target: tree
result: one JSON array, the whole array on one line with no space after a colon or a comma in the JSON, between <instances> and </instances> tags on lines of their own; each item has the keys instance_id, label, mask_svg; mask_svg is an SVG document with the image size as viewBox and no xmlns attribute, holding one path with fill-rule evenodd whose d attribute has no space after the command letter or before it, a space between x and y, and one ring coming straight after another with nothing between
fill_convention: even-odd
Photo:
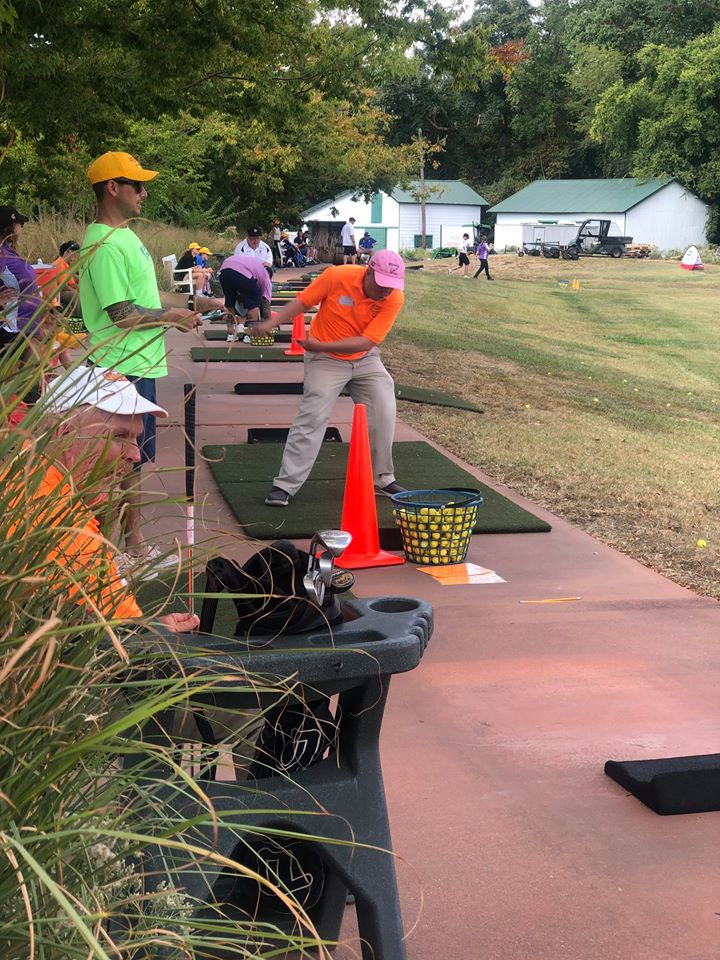
<instances>
[{"instance_id":1,"label":"tree","mask_svg":"<svg viewBox=\"0 0 720 960\"><path fill-rule=\"evenodd\" d=\"M691 39L712 31L720 16L720 0L580 0L572 8L566 23L569 38L574 41L615 50L625 55L634 54L648 44L679 46Z\"/></svg>"},{"instance_id":2,"label":"tree","mask_svg":"<svg viewBox=\"0 0 720 960\"><path fill-rule=\"evenodd\" d=\"M314 166L325 171L325 188L370 190L403 177L414 149L410 143L389 150L384 142L385 119L372 103L372 84L380 75L405 70L405 51L418 37L434 45L448 14L432 0L408 0L401 11L389 11L377 0L345 0L340 18L336 2L275 0L270 8L247 0L193 0L178 17L177 5L169 0L90 0L80 4L21 4L0 51L0 65L6 92L0 119L3 153L2 199L28 198L67 206L74 204L87 160L108 148L142 150L144 162L161 162L166 182L155 189L149 205L158 215L197 220L204 209L208 222L227 211L238 217L256 217L298 204L298 184L306 197Z\"/></svg>"},{"instance_id":3,"label":"tree","mask_svg":"<svg viewBox=\"0 0 720 960\"><path fill-rule=\"evenodd\" d=\"M674 176L717 210L720 199L720 106L717 95L720 78L720 26L709 34L695 39L678 48L655 45L645 46L637 56L637 68L642 78L631 83L619 80L600 98L590 133L615 158L627 157L629 172L639 177Z\"/></svg>"}]
</instances>

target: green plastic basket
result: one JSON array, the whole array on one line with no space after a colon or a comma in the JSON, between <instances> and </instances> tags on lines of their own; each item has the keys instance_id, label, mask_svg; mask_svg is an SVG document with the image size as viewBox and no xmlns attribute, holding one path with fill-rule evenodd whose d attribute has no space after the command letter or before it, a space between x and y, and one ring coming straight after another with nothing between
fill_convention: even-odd
<instances>
[{"instance_id":1,"label":"green plastic basket","mask_svg":"<svg viewBox=\"0 0 720 960\"><path fill-rule=\"evenodd\" d=\"M410 562L422 565L445 565L462 563L465 559L477 517L477 510L483 500L479 490L464 488L448 488L446 489L408 491L392 495L394 517L401 533L405 555Z\"/></svg>"}]
</instances>

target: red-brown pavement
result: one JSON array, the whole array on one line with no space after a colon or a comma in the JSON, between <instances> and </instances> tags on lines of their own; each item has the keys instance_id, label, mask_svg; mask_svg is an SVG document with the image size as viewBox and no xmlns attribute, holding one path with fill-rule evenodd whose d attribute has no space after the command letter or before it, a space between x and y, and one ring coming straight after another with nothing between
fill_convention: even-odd
<instances>
[{"instance_id":1,"label":"red-brown pavement","mask_svg":"<svg viewBox=\"0 0 720 960\"><path fill-rule=\"evenodd\" d=\"M411 565L356 572L357 596L410 595L432 602L436 618L435 632L419 668L392 681L382 739L385 781L396 852L410 960L716 960L720 955L720 813L666 818L657 816L603 775L604 761L708 753L720 750L720 609L602 544L474 470L478 477L553 524L551 533L475 536L467 559L497 571L506 583L444 587ZM198 383L197 443L245 441L248 425L290 425L299 397L236 396L231 389L239 380L301 380L303 364L231 363L197 364L187 358L192 336L172 333L171 375L159 385L159 395L172 417L159 431L159 466L174 468L157 479L175 497L183 493L182 383ZM198 523L212 550L245 557L256 547L245 542L203 462L197 472ZM184 530L180 506L148 509L148 535L165 544ZM332 421L349 440L352 401L340 398ZM521 605L520 600L577 597L577 601ZM416 439L420 435L400 422L396 439ZM352 956L344 947L335 956Z\"/></svg>"}]
</instances>

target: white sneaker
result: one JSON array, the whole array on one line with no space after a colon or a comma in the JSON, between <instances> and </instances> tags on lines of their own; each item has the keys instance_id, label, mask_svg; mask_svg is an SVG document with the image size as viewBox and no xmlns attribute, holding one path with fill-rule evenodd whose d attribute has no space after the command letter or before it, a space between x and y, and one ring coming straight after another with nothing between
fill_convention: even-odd
<instances>
[{"instance_id":1,"label":"white sneaker","mask_svg":"<svg viewBox=\"0 0 720 960\"><path fill-rule=\"evenodd\" d=\"M463 276L463 279L470 279L470 276L466 274L466 275Z\"/></svg>"},{"instance_id":2,"label":"white sneaker","mask_svg":"<svg viewBox=\"0 0 720 960\"><path fill-rule=\"evenodd\" d=\"M449 269L448 267L447 272L449 275L452 273L452 269L450 268Z\"/></svg>"},{"instance_id":3,"label":"white sneaker","mask_svg":"<svg viewBox=\"0 0 720 960\"><path fill-rule=\"evenodd\" d=\"M237 334L232 333L228 333L226 338L226 342L231 343L237 342L238 337Z\"/></svg>"},{"instance_id":4,"label":"white sneaker","mask_svg":"<svg viewBox=\"0 0 720 960\"><path fill-rule=\"evenodd\" d=\"M178 565L178 558L177 553L166 554L153 544L143 554L139 555L128 552L120 552L115 556L114 561L119 574L128 579L138 579L147 580L156 578L161 571Z\"/></svg>"},{"instance_id":5,"label":"white sneaker","mask_svg":"<svg viewBox=\"0 0 720 960\"><path fill-rule=\"evenodd\" d=\"M252 338L248 335L245 335L243 338L243 343L250 343L252 342Z\"/></svg>"}]
</instances>

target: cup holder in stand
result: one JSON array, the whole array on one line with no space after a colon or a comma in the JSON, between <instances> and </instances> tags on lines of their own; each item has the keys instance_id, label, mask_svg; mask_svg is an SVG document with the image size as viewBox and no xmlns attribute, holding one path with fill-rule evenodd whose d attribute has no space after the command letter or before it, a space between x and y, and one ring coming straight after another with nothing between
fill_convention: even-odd
<instances>
[{"instance_id":1,"label":"cup holder in stand","mask_svg":"<svg viewBox=\"0 0 720 960\"><path fill-rule=\"evenodd\" d=\"M386 598L379 598L368 603L368 607L375 612L384 613L406 613L418 609L420 605L419 601L413 598L395 597L390 597Z\"/></svg>"}]
</instances>

